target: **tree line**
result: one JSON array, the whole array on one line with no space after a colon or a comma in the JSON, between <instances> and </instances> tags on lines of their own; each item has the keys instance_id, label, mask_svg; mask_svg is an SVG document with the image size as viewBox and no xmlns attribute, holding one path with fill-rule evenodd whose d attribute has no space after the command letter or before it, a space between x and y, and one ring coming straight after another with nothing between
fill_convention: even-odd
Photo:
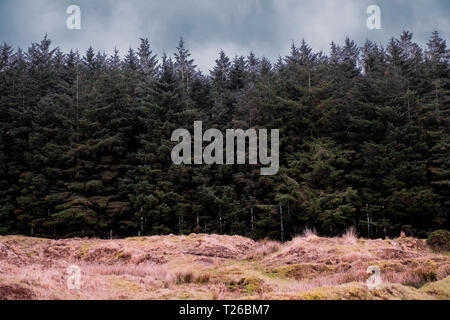
<instances>
[{"instance_id":1,"label":"tree line","mask_svg":"<svg viewBox=\"0 0 450 320\"><path fill-rule=\"evenodd\" d=\"M361 48L348 38L341 45L332 41L329 53L314 52L305 41L292 44L289 54L273 62L255 55L229 57L222 50L208 75L199 71L182 38L172 56L154 54L148 39L141 39L138 49L131 49L122 57L116 49L110 56L90 48L85 52L71 51L67 53L52 47L48 37L24 50L15 50L5 43L0 46L0 234L22 234L54 238L76 236L111 237L199 232L242 235L257 238L289 239L307 228L314 228L323 236L338 236L353 225L360 235L370 238L396 236L402 231L422 238L435 229L449 229L448 213L450 204L450 113L449 48L437 32L433 32L425 48L413 41L411 33L406 31L382 45L367 40ZM175 142L170 141L171 133L178 128L190 128L200 119L205 127L221 129L280 129L280 170L276 176L260 176L259 165L173 165L170 154Z\"/></svg>"}]
</instances>

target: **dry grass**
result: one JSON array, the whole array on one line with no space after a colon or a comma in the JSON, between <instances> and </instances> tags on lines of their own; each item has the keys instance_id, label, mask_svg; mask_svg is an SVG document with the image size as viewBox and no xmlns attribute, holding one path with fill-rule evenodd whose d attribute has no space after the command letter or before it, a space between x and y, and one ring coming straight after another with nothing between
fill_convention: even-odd
<instances>
[{"instance_id":1,"label":"dry grass","mask_svg":"<svg viewBox=\"0 0 450 320\"><path fill-rule=\"evenodd\" d=\"M213 284L209 286L209 289L211 293L211 299L214 300L221 300L225 299L227 290L225 284L221 283L219 284Z\"/></svg>"},{"instance_id":2,"label":"dry grass","mask_svg":"<svg viewBox=\"0 0 450 320\"><path fill-rule=\"evenodd\" d=\"M302 233L300 236L300 237L305 238L312 238L317 237L317 232L315 228L306 228Z\"/></svg>"},{"instance_id":3,"label":"dry grass","mask_svg":"<svg viewBox=\"0 0 450 320\"><path fill-rule=\"evenodd\" d=\"M343 234L342 238L350 243L355 244L357 240L357 233L355 227L351 226L353 227L348 228L344 234Z\"/></svg>"},{"instance_id":4,"label":"dry grass","mask_svg":"<svg viewBox=\"0 0 450 320\"><path fill-rule=\"evenodd\" d=\"M358 239L354 229L349 229L341 238L319 238L314 230L306 230L303 234L284 244L266 239L258 242L238 236L205 235L140 237L120 240L70 239L56 241L15 236L0 237L0 298L7 299L320 299L331 298L372 299L379 298L366 290L367 267L375 265L380 268L384 288L380 293L382 297L407 299L434 298L444 298L450 295L448 283L450 272L450 259L448 255L432 252L422 240L404 237L391 240L370 240ZM73 263L81 269L81 290L68 290L66 268Z\"/></svg>"},{"instance_id":5,"label":"dry grass","mask_svg":"<svg viewBox=\"0 0 450 320\"><path fill-rule=\"evenodd\" d=\"M281 243L279 242L266 239L262 240L264 241L259 242L257 246L248 256L249 259L257 259L274 253L278 251L281 247Z\"/></svg>"},{"instance_id":6,"label":"dry grass","mask_svg":"<svg viewBox=\"0 0 450 320\"><path fill-rule=\"evenodd\" d=\"M157 280L169 282L173 282L173 277L164 266L147 264L145 265L130 265L126 264L112 265L94 264L89 265L84 265L80 268L83 272L91 275L115 275L113 276L129 275L140 278L152 278L153 280Z\"/></svg>"}]
</instances>

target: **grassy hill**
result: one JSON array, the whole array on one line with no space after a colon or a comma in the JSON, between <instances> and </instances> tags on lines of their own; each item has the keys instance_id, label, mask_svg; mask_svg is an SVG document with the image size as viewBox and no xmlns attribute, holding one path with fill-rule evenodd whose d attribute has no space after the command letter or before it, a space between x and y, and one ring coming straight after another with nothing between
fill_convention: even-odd
<instances>
[{"instance_id":1,"label":"grassy hill","mask_svg":"<svg viewBox=\"0 0 450 320\"><path fill-rule=\"evenodd\" d=\"M0 299L450 299L450 258L448 253L437 253L428 248L424 240L406 238L369 240L359 239L350 234L339 238L322 238L310 233L283 244L268 240L256 242L245 237L196 234L181 237L176 235L129 238L120 240L76 239L52 240L19 236L0 237ZM370 290L366 287L367 267L377 265L381 270L382 283L378 289ZM81 286L79 290L69 290L67 286L67 268L71 265L77 265L81 272Z\"/></svg>"}]
</instances>

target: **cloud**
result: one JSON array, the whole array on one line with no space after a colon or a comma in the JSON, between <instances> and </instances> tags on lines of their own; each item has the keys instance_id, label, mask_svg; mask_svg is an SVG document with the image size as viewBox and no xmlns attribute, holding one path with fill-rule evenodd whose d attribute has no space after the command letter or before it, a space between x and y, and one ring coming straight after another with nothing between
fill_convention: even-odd
<instances>
[{"instance_id":1,"label":"cloud","mask_svg":"<svg viewBox=\"0 0 450 320\"><path fill-rule=\"evenodd\" d=\"M341 43L347 36L362 44L366 38L385 43L390 37L399 35L403 29L412 31L417 42L424 46L433 30L438 30L446 40L449 35L450 25L447 13L450 7L448 0L419 0L414 2L401 0L260 0L136 0L127 2L110 0L93 1L87 0L1 0L0 5L0 40L15 46L27 47L31 42L39 41L47 31L55 46L60 46L63 50L78 49L82 52L92 45L94 49L111 53L116 46L123 55L131 47L137 47L140 37L148 37L154 51L160 54L164 51L170 53L174 51L180 36L184 37L200 69L207 73L212 67L220 49L232 57L236 54L248 54L251 50L274 61L278 56L287 54L292 41L299 42L303 37L317 51L321 50L328 51L331 40ZM380 5L382 14L382 30L367 30L366 25L366 8L372 4ZM82 14L82 30L68 30L65 23L67 18L66 9L71 4L80 5Z\"/></svg>"}]
</instances>

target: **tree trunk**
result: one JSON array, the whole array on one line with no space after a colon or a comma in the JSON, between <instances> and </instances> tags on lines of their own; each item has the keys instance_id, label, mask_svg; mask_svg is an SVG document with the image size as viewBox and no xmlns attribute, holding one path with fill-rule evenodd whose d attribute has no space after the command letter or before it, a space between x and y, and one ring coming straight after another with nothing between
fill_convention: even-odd
<instances>
[{"instance_id":1,"label":"tree trunk","mask_svg":"<svg viewBox=\"0 0 450 320\"><path fill-rule=\"evenodd\" d=\"M250 208L251 216L251 231L254 232L254 217L253 208L254 207Z\"/></svg>"},{"instance_id":2,"label":"tree trunk","mask_svg":"<svg viewBox=\"0 0 450 320\"><path fill-rule=\"evenodd\" d=\"M282 206L280 203L280 221L281 237L281 242L284 242L284 233L283 216Z\"/></svg>"}]
</instances>

